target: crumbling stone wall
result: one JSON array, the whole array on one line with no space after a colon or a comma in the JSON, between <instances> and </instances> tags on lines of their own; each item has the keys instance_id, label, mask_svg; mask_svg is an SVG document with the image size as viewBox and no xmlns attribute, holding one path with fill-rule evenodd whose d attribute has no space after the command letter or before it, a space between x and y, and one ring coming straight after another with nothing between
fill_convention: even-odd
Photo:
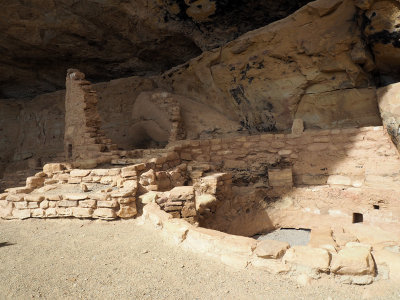
<instances>
[{"instance_id":1,"label":"crumbling stone wall","mask_svg":"<svg viewBox=\"0 0 400 300\"><path fill-rule=\"evenodd\" d=\"M78 70L74 69L69 69L67 73L66 84L65 111L65 127L64 148L67 160L75 161L93 159L100 157L105 152L112 150L116 150L116 145L112 145L111 140L105 138L104 134L100 131L100 127L101 121L97 109L97 104L98 100L96 92L92 88L90 82L85 80L85 75ZM92 164L96 166L96 160Z\"/></svg>"}]
</instances>

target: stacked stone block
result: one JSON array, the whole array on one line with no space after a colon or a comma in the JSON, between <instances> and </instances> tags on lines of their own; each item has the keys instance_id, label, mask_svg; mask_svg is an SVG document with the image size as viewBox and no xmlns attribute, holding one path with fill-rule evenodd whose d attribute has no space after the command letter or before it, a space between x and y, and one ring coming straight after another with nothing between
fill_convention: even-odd
<instances>
[{"instance_id":1,"label":"stacked stone block","mask_svg":"<svg viewBox=\"0 0 400 300\"><path fill-rule=\"evenodd\" d=\"M117 146L112 144L111 140L106 138L100 129L101 121L97 109L98 96L92 87L90 82L85 80L85 75L78 70L74 69L69 69L67 73L66 84L66 91L65 106L66 110L65 119L65 127L64 148L67 159L78 163L81 162L81 166L95 166L107 157L111 160L112 153L111 150L116 150Z\"/></svg>"}]
</instances>

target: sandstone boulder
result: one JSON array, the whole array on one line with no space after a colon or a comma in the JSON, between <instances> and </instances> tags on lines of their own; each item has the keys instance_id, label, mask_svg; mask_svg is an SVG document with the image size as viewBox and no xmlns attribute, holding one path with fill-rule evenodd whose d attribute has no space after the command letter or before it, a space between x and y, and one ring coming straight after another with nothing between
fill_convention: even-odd
<instances>
[{"instance_id":1,"label":"sandstone boulder","mask_svg":"<svg viewBox=\"0 0 400 300\"><path fill-rule=\"evenodd\" d=\"M276 259L282 257L290 246L289 243L272 240L262 240L264 241L259 241L255 250L255 253L258 257L263 258L272 258Z\"/></svg>"}]
</instances>

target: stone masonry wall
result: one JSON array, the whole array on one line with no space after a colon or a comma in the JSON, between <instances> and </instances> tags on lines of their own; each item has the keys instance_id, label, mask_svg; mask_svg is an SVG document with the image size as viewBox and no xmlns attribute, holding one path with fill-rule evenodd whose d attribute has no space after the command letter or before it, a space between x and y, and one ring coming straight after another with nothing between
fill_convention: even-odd
<instances>
[{"instance_id":1,"label":"stone masonry wall","mask_svg":"<svg viewBox=\"0 0 400 300\"><path fill-rule=\"evenodd\" d=\"M116 150L116 145L112 145L110 139L106 139L104 135L100 130L101 121L97 109L98 98L96 93L92 88L90 82L85 80L85 75L77 70L73 69L69 69L67 74L66 85L65 110L65 127L64 150L66 154L66 159L74 161L93 159L106 154L100 154L103 152L108 152L111 150Z\"/></svg>"},{"instance_id":2,"label":"stone masonry wall","mask_svg":"<svg viewBox=\"0 0 400 300\"><path fill-rule=\"evenodd\" d=\"M180 153L182 161L190 161L205 162L219 167L225 171L246 171L257 176L266 177L267 169L273 166L292 164L294 185L320 185L327 184L359 187L364 186L388 189L397 189L400 182L400 160L396 149L382 126L376 127L354 128L326 130L307 130L300 135L286 134L267 134L220 139L188 141L183 141L176 143L171 147Z\"/></svg>"}]
</instances>

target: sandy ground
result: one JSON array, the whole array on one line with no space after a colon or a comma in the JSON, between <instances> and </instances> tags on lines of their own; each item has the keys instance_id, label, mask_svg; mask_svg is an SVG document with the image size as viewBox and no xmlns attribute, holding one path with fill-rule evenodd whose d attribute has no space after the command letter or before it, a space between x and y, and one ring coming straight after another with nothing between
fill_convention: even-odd
<instances>
[{"instance_id":1,"label":"sandy ground","mask_svg":"<svg viewBox=\"0 0 400 300\"><path fill-rule=\"evenodd\" d=\"M305 287L298 286L295 278L276 276L261 271L251 270L236 270L205 256L184 251L170 244L163 239L159 231L148 225L139 225L138 220L108 222L104 221L86 221L74 219L56 220L37 220L32 219L23 221L0 221L0 299L28 299L35 298L60 299L186 299L400 299L400 288L389 281L381 281L369 286L351 286L338 284L333 279L323 278Z\"/></svg>"}]
</instances>

